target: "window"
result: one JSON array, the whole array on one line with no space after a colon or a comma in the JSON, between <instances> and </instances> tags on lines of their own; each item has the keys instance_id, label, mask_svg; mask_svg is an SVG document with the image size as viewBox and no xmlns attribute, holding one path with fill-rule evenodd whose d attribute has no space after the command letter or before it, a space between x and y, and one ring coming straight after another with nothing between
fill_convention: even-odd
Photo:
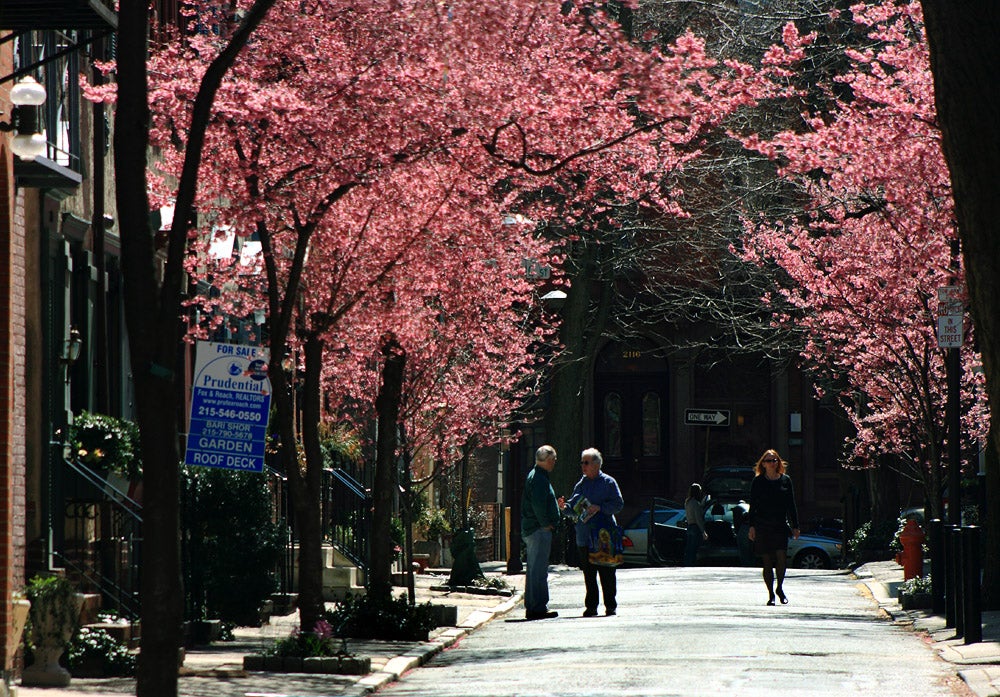
<instances>
[{"instance_id":1,"label":"window","mask_svg":"<svg viewBox=\"0 0 1000 697\"><path fill-rule=\"evenodd\" d=\"M660 399L658 394L654 392L646 392L642 399L642 456L658 456L661 452L661 439L660 426L661 422L660 411Z\"/></svg>"}]
</instances>

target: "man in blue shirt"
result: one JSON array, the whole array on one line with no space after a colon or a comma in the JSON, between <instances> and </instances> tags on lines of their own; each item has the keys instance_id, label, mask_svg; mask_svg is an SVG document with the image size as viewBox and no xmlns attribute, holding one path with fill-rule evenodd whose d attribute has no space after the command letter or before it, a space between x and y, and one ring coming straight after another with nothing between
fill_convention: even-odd
<instances>
[{"instance_id":1,"label":"man in blue shirt","mask_svg":"<svg viewBox=\"0 0 1000 697\"><path fill-rule=\"evenodd\" d=\"M532 620L557 617L558 613L547 609L549 594L547 582L548 566L553 535L560 518L560 511L549 477L555 466L556 452L552 446L543 445L536 452L535 465L527 478L521 502L521 533L527 549L524 600L526 619Z\"/></svg>"},{"instance_id":2,"label":"man in blue shirt","mask_svg":"<svg viewBox=\"0 0 1000 697\"><path fill-rule=\"evenodd\" d=\"M582 499L589 501L585 514L575 524L576 542L579 549L580 566L585 578L585 610L582 616L589 617L597 615L598 597L597 579L599 575L606 616L615 615L617 606L616 597L616 567L595 565L590 562L589 553L591 529L596 521L618 525L614 516L623 509L623 500L618 484L614 478L602 472L603 457L596 448L588 448L581 453L581 467L583 475L574 488L571 498L567 501L560 499L560 506L572 510Z\"/></svg>"}]
</instances>

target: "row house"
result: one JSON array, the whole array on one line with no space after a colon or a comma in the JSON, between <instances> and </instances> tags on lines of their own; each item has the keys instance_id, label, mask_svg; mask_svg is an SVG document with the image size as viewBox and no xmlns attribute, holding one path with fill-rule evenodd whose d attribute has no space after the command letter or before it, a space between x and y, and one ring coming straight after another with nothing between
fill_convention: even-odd
<instances>
[{"instance_id":1,"label":"row house","mask_svg":"<svg viewBox=\"0 0 1000 697\"><path fill-rule=\"evenodd\" d=\"M99 559L99 541L108 536L111 510L102 502L110 498L102 482L88 482L69 467L63 440L74 413L87 410L126 415L131 401L120 294L111 143L111 107L82 99L81 79L97 83L104 79L94 62L114 60L115 3L108 0L5 0L0 11L0 349L2 412L0 438L3 497L0 506L4 568L0 617L4 627L4 692L16 672L15 594L34 573L60 567L75 574L83 590L97 594L96 584L85 580L97 578L111 558Z\"/></svg>"}]
</instances>

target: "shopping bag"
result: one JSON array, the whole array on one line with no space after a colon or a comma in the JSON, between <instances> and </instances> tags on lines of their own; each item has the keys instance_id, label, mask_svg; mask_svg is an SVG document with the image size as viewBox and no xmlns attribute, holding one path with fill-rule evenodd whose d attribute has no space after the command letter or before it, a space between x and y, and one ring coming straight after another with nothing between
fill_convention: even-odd
<instances>
[{"instance_id":1,"label":"shopping bag","mask_svg":"<svg viewBox=\"0 0 1000 697\"><path fill-rule=\"evenodd\" d=\"M623 564L623 529L608 516L598 515L590 522L590 532L588 548L588 557L591 564L597 566L616 567Z\"/></svg>"}]
</instances>

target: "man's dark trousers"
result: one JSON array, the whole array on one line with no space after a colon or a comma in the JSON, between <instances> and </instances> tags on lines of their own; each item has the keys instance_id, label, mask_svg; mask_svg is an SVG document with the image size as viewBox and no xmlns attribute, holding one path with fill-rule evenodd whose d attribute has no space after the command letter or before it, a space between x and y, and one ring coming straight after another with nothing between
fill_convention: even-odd
<instances>
[{"instance_id":1,"label":"man's dark trousers","mask_svg":"<svg viewBox=\"0 0 1000 697\"><path fill-rule=\"evenodd\" d=\"M608 615L615 612L617 606L616 597L616 569L612 567L594 565L589 562L589 551L587 547L578 547L580 563L580 567L584 575L586 592L585 597L585 609L591 612L596 612L599 601L597 580L600 578L601 593L604 599L605 610Z\"/></svg>"}]
</instances>

